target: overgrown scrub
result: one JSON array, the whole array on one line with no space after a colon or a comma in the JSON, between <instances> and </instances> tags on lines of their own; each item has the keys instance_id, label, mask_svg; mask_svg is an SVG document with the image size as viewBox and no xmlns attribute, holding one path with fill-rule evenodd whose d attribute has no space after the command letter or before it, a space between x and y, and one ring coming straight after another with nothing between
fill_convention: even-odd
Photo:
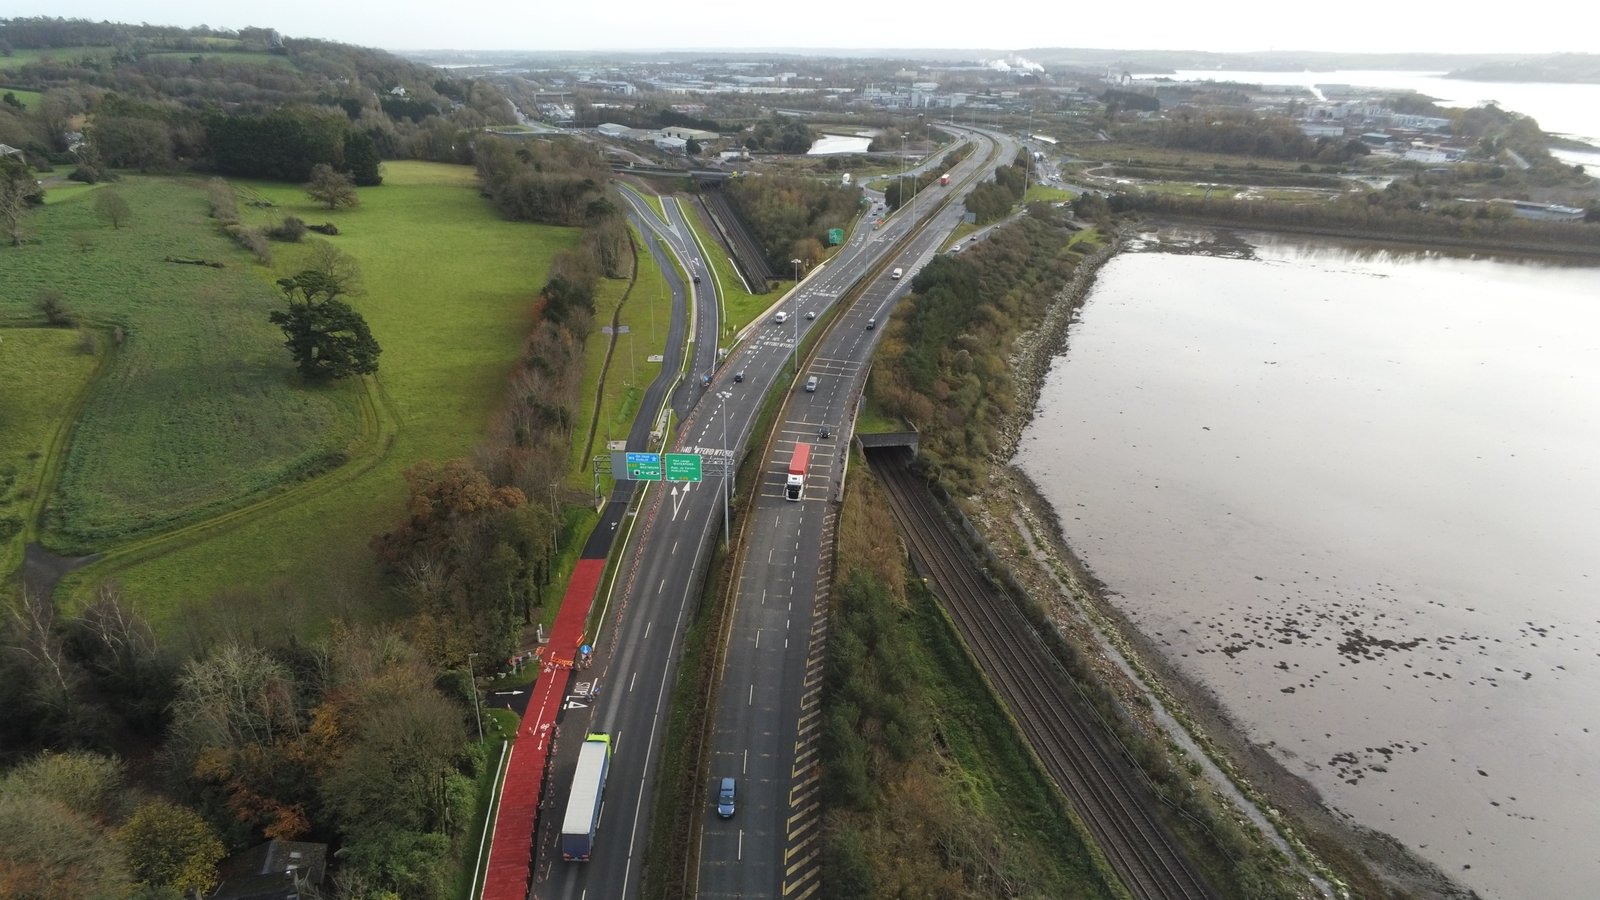
<instances>
[{"instance_id":1,"label":"overgrown scrub","mask_svg":"<svg viewBox=\"0 0 1600 900\"><path fill-rule=\"evenodd\" d=\"M474 163L486 194L504 216L510 219L573 226L586 225L615 212L615 204L609 197L610 170L597 148L583 141L563 140L536 143L484 135L477 137Z\"/></svg>"},{"instance_id":2,"label":"overgrown scrub","mask_svg":"<svg viewBox=\"0 0 1600 900\"><path fill-rule=\"evenodd\" d=\"M859 208L861 194L858 188L841 186L834 182L794 176L769 176L758 178L741 178L728 181L724 189L729 199L757 238L772 272L790 272L790 259L797 258L813 263L821 258L829 229L848 227Z\"/></svg>"},{"instance_id":3,"label":"overgrown scrub","mask_svg":"<svg viewBox=\"0 0 1600 900\"><path fill-rule=\"evenodd\" d=\"M824 683L822 779L826 809L822 851L825 896L841 898L900 896L983 897L1109 897L1115 894L1013 728L972 667L934 600L919 584L908 589L892 519L876 482L858 475L847 494L839 534L840 581L831 599L829 660Z\"/></svg>"},{"instance_id":4,"label":"overgrown scrub","mask_svg":"<svg viewBox=\"0 0 1600 900\"><path fill-rule=\"evenodd\" d=\"M242 248L249 252L263 265L270 265L272 261L272 251L266 229L244 226L236 224L225 226L226 233Z\"/></svg>"},{"instance_id":5,"label":"overgrown scrub","mask_svg":"<svg viewBox=\"0 0 1600 900\"><path fill-rule=\"evenodd\" d=\"M1089 248L1082 240L1069 248L1070 233L1058 222L1030 216L995 232L957 256L941 255L930 262L913 280L913 295L898 306L876 358L869 387L875 402L888 414L904 417L922 431L921 456L954 493L966 493L981 481L989 455L997 448L1000 421L1014 409L1015 400L1008 358L1018 333L1034 324Z\"/></svg>"},{"instance_id":6,"label":"overgrown scrub","mask_svg":"<svg viewBox=\"0 0 1600 900\"><path fill-rule=\"evenodd\" d=\"M223 178L212 178L206 184L206 195L209 207L209 214L223 225L236 224L239 220L239 212L234 188Z\"/></svg>"},{"instance_id":7,"label":"overgrown scrub","mask_svg":"<svg viewBox=\"0 0 1600 900\"><path fill-rule=\"evenodd\" d=\"M1128 213L1208 219L1261 228L1305 229L1387 237L1402 240L1513 246L1538 251L1600 254L1600 229L1589 223L1540 221L1514 218L1506 205L1485 203L1433 202L1425 188L1416 183L1396 181L1388 189L1344 197L1335 202L1283 203L1149 193L1118 193L1105 197L1079 197L1073 204L1080 218L1103 219L1109 214Z\"/></svg>"},{"instance_id":8,"label":"overgrown scrub","mask_svg":"<svg viewBox=\"0 0 1600 900\"><path fill-rule=\"evenodd\" d=\"M308 230L306 223L297 217L287 216L277 225L270 228L267 233L270 238L274 240L293 243L298 243L303 240Z\"/></svg>"}]
</instances>

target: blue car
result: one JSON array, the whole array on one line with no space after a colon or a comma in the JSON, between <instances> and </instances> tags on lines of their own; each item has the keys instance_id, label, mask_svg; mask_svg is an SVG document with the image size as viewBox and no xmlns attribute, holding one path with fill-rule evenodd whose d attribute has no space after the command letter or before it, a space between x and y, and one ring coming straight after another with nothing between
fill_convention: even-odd
<instances>
[{"instance_id":1,"label":"blue car","mask_svg":"<svg viewBox=\"0 0 1600 900\"><path fill-rule=\"evenodd\" d=\"M735 796L736 792L735 779L731 777L726 777L721 779L718 798L717 812L720 818L727 819L733 817L735 810Z\"/></svg>"}]
</instances>

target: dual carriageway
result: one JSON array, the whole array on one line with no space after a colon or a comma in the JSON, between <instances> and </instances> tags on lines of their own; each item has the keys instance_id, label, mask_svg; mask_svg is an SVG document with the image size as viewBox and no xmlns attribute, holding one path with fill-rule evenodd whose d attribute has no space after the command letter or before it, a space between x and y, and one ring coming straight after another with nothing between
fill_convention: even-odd
<instances>
[{"instance_id":1,"label":"dual carriageway","mask_svg":"<svg viewBox=\"0 0 1600 900\"><path fill-rule=\"evenodd\" d=\"M712 271L678 203L666 200L667 221L630 193L630 211L672 287L677 328L680 296L688 296L688 335L679 328L671 340L685 340L693 356L667 402L679 423L671 449L734 462L744 457L762 398L785 378L789 395L760 457L764 462L758 483L744 486L743 528L734 540L733 608L723 642L713 738L701 771L706 802L695 804L698 868L682 878L699 897L808 897L820 895L819 691L827 636L825 598L831 585L832 531L852 422L878 332L867 321L883 321L912 279L894 280L884 274L893 266L914 274L961 221L962 206L945 200L1015 156L1015 144L999 135L965 132L978 149L951 172L957 189L929 189L875 231L863 220L840 251L746 330L729 358L718 361L719 305ZM709 467L704 483L646 487L620 482L591 541L621 547L616 579L599 588L595 663L582 677L594 691L562 700L561 726L570 735L605 731L615 747L597 839L590 863L564 863L553 852L575 760L556 757L544 785L535 855L521 885L503 883L515 873L492 870L483 896L576 900L638 897L657 785L668 782L657 770L678 658L723 515L724 493L741 488ZM810 444L812 460L803 501L784 499L785 467L798 443ZM738 814L726 820L712 815L714 783L726 775L739 780ZM652 413L676 372L669 340L667 361L644 409ZM797 370L789 364L807 333L825 324L826 330ZM627 449L650 450L651 415L642 414ZM663 245L693 278L685 280L661 255ZM1133 888L1136 896L1205 896ZM815 393L798 390L811 374L819 379ZM493 842L517 841L497 828ZM790 320L779 324L771 314L781 308Z\"/></svg>"}]
</instances>

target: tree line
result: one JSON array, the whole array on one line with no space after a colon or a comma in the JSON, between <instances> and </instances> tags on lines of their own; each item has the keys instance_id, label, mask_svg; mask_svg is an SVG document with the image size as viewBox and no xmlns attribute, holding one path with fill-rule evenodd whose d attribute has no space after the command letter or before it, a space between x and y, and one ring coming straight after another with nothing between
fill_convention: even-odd
<instances>
[{"instance_id":1,"label":"tree line","mask_svg":"<svg viewBox=\"0 0 1600 900\"><path fill-rule=\"evenodd\" d=\"M889 210L893 211L910 202L921 192L934 186L944 174L950 171L973 151L971 146L964 146L945 154L937 164L920 172L896 177L884 189L885 204Z\"/></svg>"},{"instance_id":2,"label":"tree line","mask_svg":"<svg viewBox=\"0 0 1600 900\"><path fill-rule=\"evenodd\" d=\"M753 125L748 136L744 140L744 145L748 150L789 154L805 154L816 141L816 133L802 120L775 114L769 118Z\"/></svg>"},{"instance_id":3,"label":"tree line","mask_svg":"<svg viewBox=\"0 0 1600 900\"><path fill-rule=\"evenodd\" d=\"M847 228L860 211L860 188L842 186L834 181L796 176L769 175L728 180L723 189L731 203L755 236L772 271L787 272L791 268L789 260L798 258L809 265L821 260L830 228Z\"/></svg>"},{"instance_id":4,"label":"tree line","mask_svg":"<svg viewBox=\"0 0 1600 900\"><path fill-rule=\"evenodd\" d=\"M979 184L970 191L965 200L965 206L973 215L977 224L987 224L1004 218L1025 197L1029 161L1024 150L1009 165L998 167L992 180Z\"/></svg>"},{"instance_id":5,"label":"tree line","mask_svg":"<svg viewBox=\"0 0 1600 900\"><path fill-rule=\"evenodd\" d=\"M1151 193L1084 194L1072 202L1076 215L1090 221L1109 221L1118 214L1172 215L1238 223L1242 225L1332 231L1400 240L1417 239L1446 242L1499 244L1530 249L1600 254L1600 229L1584 223L1545 221L1516 218L1508 204L1488 202L1464 202L1453 199L1428 199L1428 193L1412 181L1398 180L1384 190L1343 197L1330 202L1288 203L1215 197L1207 198Z\"/></svg>"},{"instance_id":6,"label":"tree line","mask_svg":"<svg viewBox=\"0 0 1600 900\"><path fill-rule=\"evenodd\" d=\"M236 43L222 51L207 49L217 33L202 28L187 36L205 51L186 57L164 50L179 40L167 28L51 20L0 21L0 36L20 46L54 46L67 35L87 35L114 49L107 55L63 53L10 67L0 58L0 70L9 84L42 93L37 104L0 104L0 142L23 149L34 166L76 165L137 168L142 171L210 170L256 177L302 180L316 162L345 167L365 183L376 178L374 158L410 158L470 163L472 146L465 133L516 120L505 96L490 81L458 78L380 51L328 42L280 38L266 29L246 29L228 40ZM283 58L268 64L231 52L264 49ZM87 120L86 144L79 144L73 125ZM248 146L250 140L287 143L284 149Z\"/></svg>"},{"instance_id":7,"label":"tree line","mask_svg":"<svg viewBox=\"0 0 1600 900\"><path fill-rule=\"evenodd\" d=\"M467 836L475 806L475 779L486 764L480 747L467 739L475 711L466 674L436 669L399 628L336 625L328 637L308 644L295 639L284 596L259 598L260 605L230 622L218 608L197 607L173 640L158 640L113 585L104 585L89 608L71 617L58 613L46 599L23 595L10 602L0 626L0 693L9 710L0 731L9 768L0 787L0 881L10 895L165 898L211 889L223 853L269 839L326 841L342 847L337 893L344 897L447 897L453 845ZM143 760L137 779L126 758L134 749Z\"/></svg>"},{"instance_id":8,"label":"tree line","mask_svg":"<svg viewBox=\"0 0 1600 900\"><path fill-rule=\"evenodd\" d=\"M886 413L906 419L921 431L921 454L956 493L968 493L981 482L991 452L996 448L1001 419L1013 411L1014 397L1007 358L1017 334L1041 316L1046 305L1074 271L1082 253L1063 249L1071 235L1042 208L1014 224L996 230L958 255L943 254L930 261L913 279L911 296L897 306L875 359L868 390Z\"/></svg>"},{"instance_id":9,"label":"tree line","mask_svg":"<svg viewBox=\"0 0 1600 900\"><path fill-rule=\"evenodd\" d=\"M1210 153L1243 155L1300 162L1342 163L1366 154L1370 151L1360 141L1307 136L1292 119L1232 109L1197 109L1182 106L1163 118L1121 125L1118 130L1119 137L1157 147Z\"/></svg>"},{"instance_id":10,"label":"tree line","mask_svg":"<svg viewBox=\"0 0 1600 900\"><path fill-rule=\"evenodd\" d=\"M600 279L630 276L635 254L625 223L615 205L596 191L591 199L554 210L512 204L511 213L572 216L587 223L580 243L555 255L533 309L536 321L484 441L470 459L420 463L406 473L408 499L405 516L370 542L395 591L407 601L418 642L432 659L459 665L469 651L500 659L515 651L538 606L553 600L554 552L565 532L558 501L579 423L575 418L583 372L584 344L594 331L595 297ZM593 150L582 144L529 144L490 138L480 148L480 174L489 195L527 198L517 186L528 175L578 182L607 173L589 168Z\"/></svg>"},{"instance_id":11,"label":"tree line","mask_svg":"<svg viewBox=\"0 0 1600 900\"><path fill-rule=\"evenodd\" d=\"M586 226L617 214L617 206L609 195L611 171L598 146L578 140L530 141L485 134L477 139L473 162L485 193L503 215L509 219L559 225Z\"/></svg>"}]
</instances>

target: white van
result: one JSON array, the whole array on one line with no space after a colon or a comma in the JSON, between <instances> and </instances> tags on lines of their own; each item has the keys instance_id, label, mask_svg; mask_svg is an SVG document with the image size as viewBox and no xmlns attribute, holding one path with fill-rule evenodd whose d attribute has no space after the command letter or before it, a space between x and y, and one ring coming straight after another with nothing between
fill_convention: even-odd
<instances>
[{"instance_id":1,"label":"white van","mask_svg":"<svg viewBox=\"0 0 1600 900\"><path fill-rule=\"evenodd\" d=\"M781 311L775 314L774 321L778 324L782 324L787 321L788 315L786 312Z\"/></svg>"},{"instance_id":2,"label":"white van","mask_svg":"<svg viewBox=\"0 0 1600 900\"><path fill-rule=\"evenodd\" d=\"M890 278L897 280L901 278L903 274L902 268L897 267L892 270Z\"/></svg>"}]
</instances>

